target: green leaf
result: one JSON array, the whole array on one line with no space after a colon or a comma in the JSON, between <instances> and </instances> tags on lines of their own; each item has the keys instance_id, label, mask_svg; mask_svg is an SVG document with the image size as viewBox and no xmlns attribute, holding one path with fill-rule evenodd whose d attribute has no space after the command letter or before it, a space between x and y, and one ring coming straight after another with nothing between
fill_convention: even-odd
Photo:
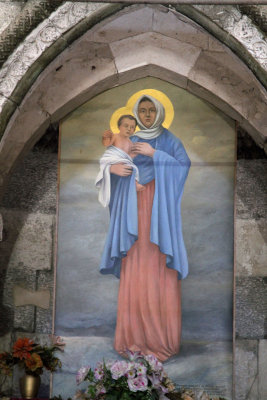
<instances>
[{"instance_id":1,"label":"green leaf","mask_svg":"<svg viewBox=\"0 0 267 400\"><path fill-rule=\"evenodd\" d=\"M121 400L131 400L131 395L129 393L125 392L124 392L121 397Z\"/></svg>"},{"instance_id":2,"label":"green leaf","mask_svg":"<svg viewBox=\"0 0 267 400\"><path fill-rule=\"evenodd\" d=\"M104 400L119 400L119 399L116 394L106 394L106 399Z\"/></svg>"}]
</instances>

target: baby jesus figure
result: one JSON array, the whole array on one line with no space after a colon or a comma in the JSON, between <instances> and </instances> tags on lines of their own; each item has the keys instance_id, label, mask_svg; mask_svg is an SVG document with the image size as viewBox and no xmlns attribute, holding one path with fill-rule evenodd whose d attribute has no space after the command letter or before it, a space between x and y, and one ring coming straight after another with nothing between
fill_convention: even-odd
<instances>
[{"instance_id":1,"label":"baby jesus figure","mask_svg":"<svg viewBox=\"0 0 267 400\"><path fill-rule=\"evenodd\" d=\"M122 115L118 121L119 134L114 134L109 130L105 131L102 138L102 144L107 148L100 160L100 170L96 179L96 186L99 190L99 202L105 207L109 204L110 198L110 173L113 173L112 167L116 164L127 164L127 171L124 176L132 175L132 170L135 170L136 190L141 191L145 189L144 185L139 184L139 174L137 166L132 162L136 154L132 150L133 144L129 137L134 133L137 123L136 119L131 115Z\"/></svg>"}]
</instances>

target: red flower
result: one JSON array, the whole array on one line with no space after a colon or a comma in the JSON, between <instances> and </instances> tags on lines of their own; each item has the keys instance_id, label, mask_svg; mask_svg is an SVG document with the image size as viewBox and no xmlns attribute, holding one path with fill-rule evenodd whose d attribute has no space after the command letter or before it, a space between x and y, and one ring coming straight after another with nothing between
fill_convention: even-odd
<instances>
[{"instance_id":1,"label":"red flower","mask_svg":"<svg viewBox=\"0 0 267 400\"><path fill-rule=\"evenodd\" d=\"M17 340L13 347L13 356L19 358L20 360L25 359L30 359L31 357L30 351L34 348L33 347L32 345L35 343L33 341L27 338L21 338Z\"/></svg>"},{"instance_id":2,"label":"red flower","mask_svg":"<svg viewBox=\"0 0 267 400\"><path fill-rule=\"evenodd\" d=\"M33 353L30 357L25 363L28 369L32 371L36 371L36 369L43 367L43 363L40 357L37 353Z\"/></svg>"}]
</instances>

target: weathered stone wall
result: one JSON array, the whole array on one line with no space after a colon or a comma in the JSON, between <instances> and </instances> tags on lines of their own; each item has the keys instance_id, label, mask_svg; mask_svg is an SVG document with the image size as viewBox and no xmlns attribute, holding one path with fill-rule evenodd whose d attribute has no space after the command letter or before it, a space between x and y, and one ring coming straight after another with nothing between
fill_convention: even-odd
<instances>
[{"instance_id":1,"label":"weathered stone wall","mask_svg":"<svg viewBox=\"0 0 267 400\"><path fill-rule=\"evenodd\" d=\"M9 0L0 0L0 43L1 47L0 56L0 64L1 66L18 45L42 20L50 15L52 11L58 7L63 1L57 0L56 1L50 0L23 0L19 1Z\"/></svg>"},{"instance_id":2,"label":"weathered stone wall","mask_svg":"<svg viewBox=\"0 0 267 400\"><path fill-rule=\"evenodd\" d=\"M0 3L0 35L9 25L20 13L22 9L26 2L27 1L19 1L1 0Z\"/></svg>"},{"instance_id":3,"label":"weathered stone wall","mask_svg":"<svg viewBox=\"0 0 267 400\"><path fill-rule=\"evenodd\" d=\"M33 337L39 342L50 343L49 336L52 330L54 276L54 257L55 235L57 179L57 133L51 128L43 138L20 164L14 173L9 183L8 189L1 205L1 211L4 223L3 240L0 244L0 283L1 287L0 316L0 350L8 350L17 338L22 336ZM42 379L41 395L47 396L49 392L49 375L45 373ZM13 394L18 395L19 391L17 384L19 371L16 371L13 380ZM12 382L9 378L1 390L11 395L12 387Z\"/></svg>"},{"instance_id":4,"label":"weathered stone wall","mask_svg":"<svg viewBox=\"0 0 267 400\"><path fill-rule=\"evenodd\" d=\"M236 280L235 303L235 386L236 400L264 400L267 396L266 372L267 368L267 328L266 324L267 306L267 273L266 269L267 251L267 209L266 205L267 183L266 179L267 161L254 145L249 141L244 132L240 132L238 152L242 158L238 160L237 166L235 235L236 241Z\"/></svg>"}]
</instances>

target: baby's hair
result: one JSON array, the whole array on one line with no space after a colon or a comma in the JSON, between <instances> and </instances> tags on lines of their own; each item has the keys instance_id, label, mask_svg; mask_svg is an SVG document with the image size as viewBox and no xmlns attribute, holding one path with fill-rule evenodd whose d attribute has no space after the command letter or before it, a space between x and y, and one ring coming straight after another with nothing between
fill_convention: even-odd
<instances>
[{"instance_id":1,"label":"baby's hair","mask_svg":"<svg viewBox=\"0 0 267 400\"><path fill-rule=\"evenodd\" d=\"M136 118L129 114L130 115L122 115L119 119L117 123L117 124L119 128L121 124L123 120L123 119L127 118L136 122L135 123L137 126L137 122Z\"/></svg>"}]
</instances>

